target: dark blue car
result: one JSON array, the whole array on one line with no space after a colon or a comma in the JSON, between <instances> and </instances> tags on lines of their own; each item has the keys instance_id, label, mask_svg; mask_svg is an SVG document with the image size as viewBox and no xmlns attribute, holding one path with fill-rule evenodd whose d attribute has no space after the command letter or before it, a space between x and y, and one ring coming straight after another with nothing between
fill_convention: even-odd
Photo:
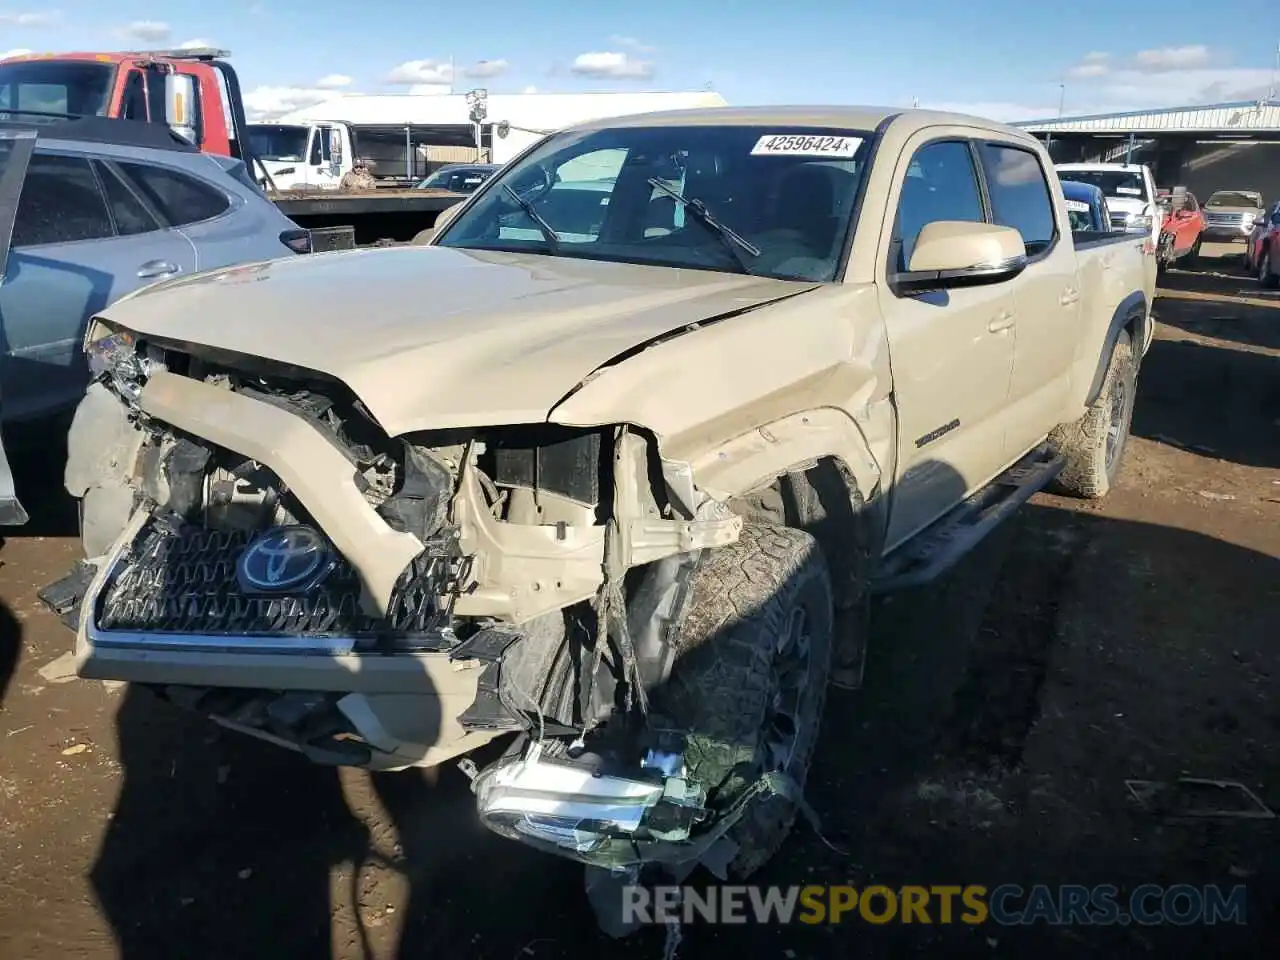
<instances>
[{"instance_id":1,"label":"dark blue car","mask_svg":"<svg viewBox=\"0 0 1280 960\"><path fill-rule=\"evenodd\" d=\"M1064 180L1061 184L1064 193L1070 225L1073 232L1082 231L1094 231L1107 232L1111 230L1109 212L1105 196L1099 187L1086 183Z\"/></svg>"}]
</instances>

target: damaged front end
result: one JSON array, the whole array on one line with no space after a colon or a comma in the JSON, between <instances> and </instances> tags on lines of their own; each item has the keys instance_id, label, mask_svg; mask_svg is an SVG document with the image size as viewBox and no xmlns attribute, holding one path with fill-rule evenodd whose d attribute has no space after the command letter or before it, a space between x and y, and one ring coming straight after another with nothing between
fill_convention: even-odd
<instances>
[{"instance_id":1,"label":"damaged front end","mask_svg":"<svg viewBox=\"0 0 1280 960\"><path fill-rule=\"evenodd\" d=\"M75 630L80 675L139 683L230 728L300 751L318 762L386 769L439 764L505 734L517 735L511 750L473 777L481 819L503 835L601 867L662 858L714 827L705 785L687 777L682 732L664 730L648 709L648 693L663 682L675 656L667 639L687 607L687 583L703 551L736 541L742 520L696 489L686 465L661 459L652 437L632 427L564 428L544 423L388 436L342 383L284 365L193 346L146 342L97 322L86 343L94 378L70 431L66 486L81 502L85 561L41 595Z\"/></svg>"}]
</instances>

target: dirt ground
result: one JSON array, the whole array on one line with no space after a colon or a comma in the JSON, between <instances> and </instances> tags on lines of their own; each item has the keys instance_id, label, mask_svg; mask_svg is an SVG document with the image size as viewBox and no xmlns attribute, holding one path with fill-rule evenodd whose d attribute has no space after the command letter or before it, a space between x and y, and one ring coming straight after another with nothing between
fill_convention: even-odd
<instances>
[{"instance_id":1,"label":"dirt ground","mask_svg":"<svg viewBox=\"0 0 1280 960\"><path fill-rule=\"evenodd\" d=\"M1280 800L1280 310L1232 267L1209 265L1196 273L1171 272L1158 305L1159 335L1142 369L1134 433L1121 486L1105 503L1086 505L1042 495L942 585L880 604L865 694L831 696L808 797L835 852L803 825L758 882L885 884L1246 884L1248 925L1207 927L890 925L685 927L677 956L802 957L899 956L926 951L981 956L1272 956L1280 935L1280 821L1216 818L1172 823L1130 799L1124 780L1198 776L1242 781L1276 809ZM74 511L39 467L48 454L23 462L23 497L36 515L30 528L2 543L0 562L0 958L177 958L660 957L665 933L650 929L618 943L599 934L584 900L580 868L500 839L477 825L466 780L454 769L375 776L321 769L158 704L146 693L58 675L71 635L36 601L36 588L63 573L75 556Z\"/></svg>"}]
</instances>

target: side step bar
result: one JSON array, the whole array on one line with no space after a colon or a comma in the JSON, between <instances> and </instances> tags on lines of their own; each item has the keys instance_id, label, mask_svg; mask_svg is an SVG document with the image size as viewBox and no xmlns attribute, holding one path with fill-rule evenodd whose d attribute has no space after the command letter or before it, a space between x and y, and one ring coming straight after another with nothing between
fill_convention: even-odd
<instances>
[{"instance_id":1,"label":"side step bar","mask_svg":"<svg viewBox=\"0 0 1280 960\"><path fill-rule=\"evenodd\" d=\"M946 573L983 539L1059 475L1066 461L1050 444L1044 444L1021 459L986 486L887 556L873 585L873 592L882 593L925 584Z\"/></svg>"}]
</instances>

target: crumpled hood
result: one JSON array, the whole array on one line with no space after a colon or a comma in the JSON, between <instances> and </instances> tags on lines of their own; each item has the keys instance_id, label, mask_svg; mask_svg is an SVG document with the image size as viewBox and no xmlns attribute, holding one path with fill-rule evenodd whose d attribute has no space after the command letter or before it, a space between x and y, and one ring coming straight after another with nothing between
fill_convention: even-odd
<instances>
[{"instance_id":1,"label":"crumpled hood","mask_svg":"<svg viewBox=\"0 0 1280 960\"><path fill-rule=\"evenodd\" d=\"M428 246L410 246L297 256L214 271L155 284L108 307L101 315L109 323L178 344L199 344L315 370L345 382L391 435L426 429L545 421L552 407L597 368L619 354L670 331L815 288L817 283L774 280L726 273Z\"/></svg>"}]
</instances>

